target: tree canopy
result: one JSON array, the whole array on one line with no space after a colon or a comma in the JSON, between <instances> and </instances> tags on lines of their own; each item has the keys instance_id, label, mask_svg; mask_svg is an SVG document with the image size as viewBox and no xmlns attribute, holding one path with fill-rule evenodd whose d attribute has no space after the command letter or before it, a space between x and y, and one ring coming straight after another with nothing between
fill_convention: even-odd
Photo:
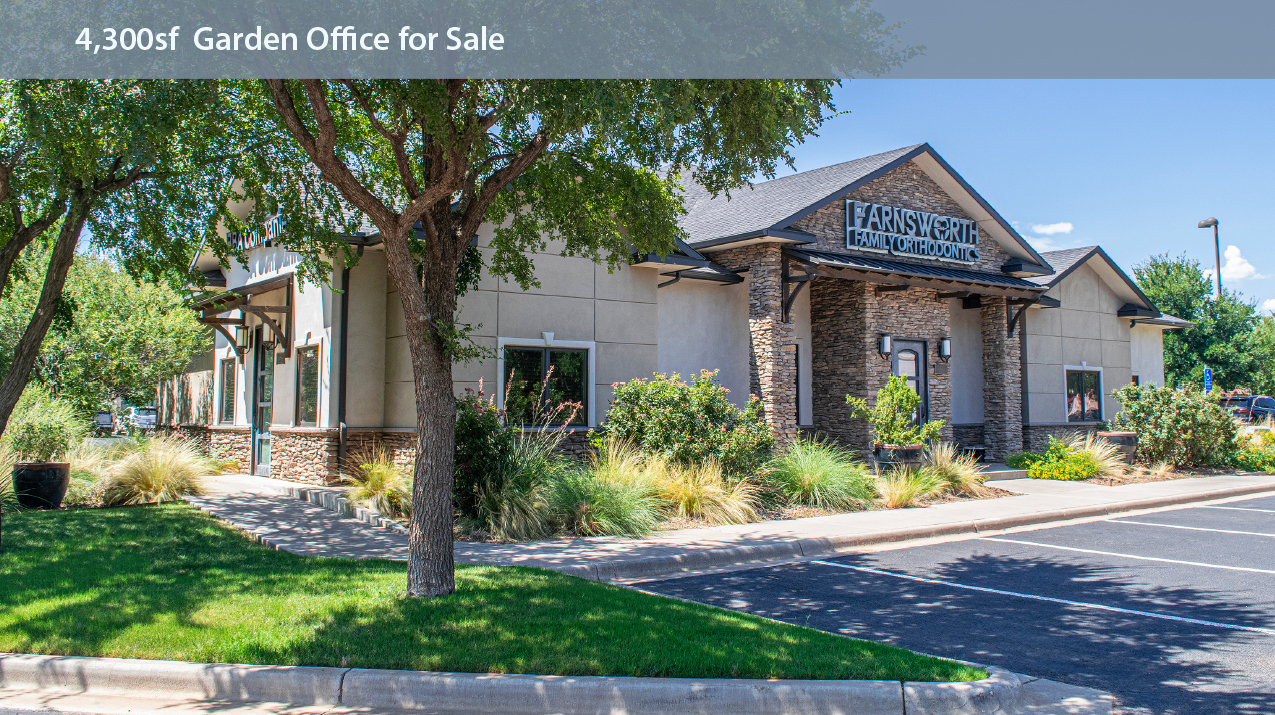
<instances>
[{"instance_id":1,"label":"tree canopy","mask_svg":"<svg viewBox=\"0 0 1275 715\"><path fill-rule=\"evenodd\" d=\"M1223 290L1220 300L1213 295L1212 283L1197 261L1184 256L1175 258L1165 254L1154 256L1134 268L1136 283L1161 311L1195 323L1195 327L1164 332L1164 361L1166 386L1191 385L1202 388L1204 366L1212 368L1214 384L1218 389L1269 390L1271 385L1263 376L1271 371L1275 333L1257 313L1256 305L1235 292Z\"/></svg>"},{"instance_id":2,"label":"tree canopy","mask_svg":"<svg viewBox=\"0 0 1275 715\"><path fill-rule=\"evenodd\" d=\"M70 270L59 311L44 341L31 378L76 408L84 416L106 408L117 398L134 405L149 404L154 398L158 383L182 372L194 356L210 346L208 331L183 304L183 296L163 283L136 281L112 261L99 256L79 256ZM39 297L47 254L32 256L29 260L36 264L30 272L37 280L14 280L9 297L0 303L0 370L7 370L15 345Z\"/></svg>"}]
</instances>

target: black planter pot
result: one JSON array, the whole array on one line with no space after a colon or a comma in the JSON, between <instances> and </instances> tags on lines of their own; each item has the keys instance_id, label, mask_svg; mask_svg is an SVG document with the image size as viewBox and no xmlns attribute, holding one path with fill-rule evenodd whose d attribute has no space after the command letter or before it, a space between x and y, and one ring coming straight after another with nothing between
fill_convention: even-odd
<instances>
[{"instance_id":1,"label":"black planter pot","mask_svg":"<svg viewBox=\"0 0 1275 715\"><path fill-rule=\"evenodd\" d=\"M878 471L891 468L896 466L908 469L920 468L924 464L925 446L920 444L912 445L887 445L878 443L874 445L873 458Z\"/></svg>"},{"instance_id":2,"label":"black planter pot","mask_svg":"<svg viewBox=\"0 0 1275 715\"><path fill-rule=\"evenodd\" d=\"M1100 431L1095 436L1106 440L1119 449L1121 453L1123 461L1127 464L1134 464L1136 458L1136 454L1138 442L1137 432L1125 431L1104 432Z\"/></svg>"},{"instance_id":3,"label":"black planter pot","mask_svg":"<svg viewBox=\"0 0 1275 715\"><path fill-rule=\"evenodd\" d=\"M13 488L18 501L22 507L30 509L54 509L59 508L68 489L70 476L70 464L59 462L16 463L13 472Z\"/></svg>"}]
</instances>

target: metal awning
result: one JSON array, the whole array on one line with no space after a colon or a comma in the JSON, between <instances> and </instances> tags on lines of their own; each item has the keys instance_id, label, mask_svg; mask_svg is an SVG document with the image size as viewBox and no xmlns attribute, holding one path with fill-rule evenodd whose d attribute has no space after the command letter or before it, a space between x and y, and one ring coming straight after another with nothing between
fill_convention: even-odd
<instances>
[{"instance_id":1,"label":"metal awning","mask_svg":"<svg viewBox=\"0 0 1275 715\"><path fill-rule=\"evenodd\" d=\"M951 267L801 248L785 248L785 255L828 276L901 286L929 287L938 290L1014 298L1035 299L1045 292L1047 288L1015 276Z\"/></svg>"}]
</instances>

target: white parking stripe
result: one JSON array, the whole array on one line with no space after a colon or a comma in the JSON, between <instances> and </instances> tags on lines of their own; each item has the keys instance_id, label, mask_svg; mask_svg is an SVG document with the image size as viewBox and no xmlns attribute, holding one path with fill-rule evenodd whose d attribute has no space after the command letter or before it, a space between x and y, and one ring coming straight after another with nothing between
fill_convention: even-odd
<instances>
[{"instance_id":1,"label":"white parking stripe","mask_svg":"<svg viewBox=\"0 0 1275 715\"><path fill-rule=\"evenodd\" d=\"M1219 529L1155 523L1117 519L1110 522L1120 524L1130 524L1199 531L1245 535L1251 535L1275 538L1275 533L1257 532Z\"/></svg>"},{"instance_id":2,"label":"white parking stripe","mask_svg":"<svg viewBox=\"0 0 1275 715\"><path fill-rule=\"evenodd\" d=\"M980 540L1027 545L1060 550L1141 560L1228 570L1271 574L1275 574L1275 570L1221 565L1127 554L1071 547L1059 546L1050 544L992 537L984 537Z\"/></svg>"},{"instance_id":3,"label":"white parking stripe","mask_svg":"<svg viewBox=\"0 0 1275 715\"><path fill-rule=\"evenodd\" d=\"M1205 508L1218 509L1235 510L1256 512L1269 513L1275 513L1275 510L1254 508L1219 506L1204 506L1195 508Z\"/></svg>"},{"instance_id":4,"label":"white parking stripe","mask_svg":"<svg viewBox=\"0 0 1275 715\"><path fill-rule=\"evenodd\" d=\"M871 568L818 560L813 563L942 586L1048 602L1084 608L1128 614L1153 618L1271 635L1275 635L1275 629L1245 626L1129 609L1105 605L1003 590L931 579Z\"/></svg>"}]
</instances>

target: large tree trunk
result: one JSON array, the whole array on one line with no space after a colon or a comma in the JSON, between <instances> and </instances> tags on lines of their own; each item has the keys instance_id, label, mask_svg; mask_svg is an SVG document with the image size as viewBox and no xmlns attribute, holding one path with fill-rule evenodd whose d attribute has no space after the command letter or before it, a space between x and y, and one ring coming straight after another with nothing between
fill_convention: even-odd
<instances>
[{"instance_id":1,"label":"large tree trunk","mask_svg":"<svg viewBox=\"0 0 1275 715\"><path fill-rule=\"evenodd\" d=\"M8 373L0 384L0 434L3 434L13 410L27 384L30 373L40 352L43 341L52 323L57 305L62 295L68 273L73 262L78 241L88 216L89 202L81 197L79 201L74 201L70 213L63 223L51 255L39 301L30 321L18 344Z\"/></svg>"},{"instance_id":2,"label":"large tree trunk","mask_svg":"<svg viewBox=\"0 0 1275 715\"><path fill-rule=\"evenodd\" d=\"M407 592L409 596L426 597L445 595L454 591L453 508L455 403L452 385L452 366L447 347L437 334L436 318L448 324L452 322L456 302L454 265L449 270L451 247L443 246L440 255L442 266L428 272L423 285L417 277L416 266L405 237L385 240L389 274L398 288L404 311L408 346L413 368L418 433L413 485Z\"/></svg>"}]
</instances>

